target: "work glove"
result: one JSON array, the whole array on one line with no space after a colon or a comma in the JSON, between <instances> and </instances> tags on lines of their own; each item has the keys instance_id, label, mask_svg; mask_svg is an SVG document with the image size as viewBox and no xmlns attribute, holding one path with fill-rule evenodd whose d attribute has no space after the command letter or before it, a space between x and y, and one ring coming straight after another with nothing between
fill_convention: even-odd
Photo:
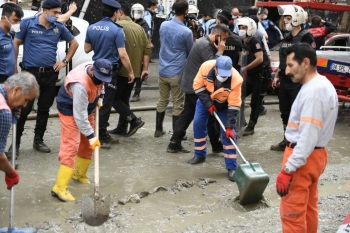
<instances>
[{"instance_id":1,"label":"work glove","mask_svg":"<svg viewBox=\"0 0 350 233\"><path fill-rule=\"evenodd\" d=\"M89 139L90 147L94 150L97 146L100 150L101 147L101 144L98 138L96 137L92 137L94 138Z\"/></svg>"},{"instance_id":2,"label":"work glove","mask_svg":"<svg viewBox=\"0 0 350 233\"><path fill-rule=\"evenodd\" d=\"M97 104L98 109L100 109L103 105L103 99L101 98L99 98Z\"/></svg>"},{"instance_id":3,"label":"work glove","mask_svg":"<svg viewBox=\"0 0 350 233\"><path fill-rule=\"evenodd\" d=\"M15 171L11 174L5 174L5 181L7 185L7 189L9 190L15 185L19 183L19 176L16 170L13 170Z\"/></svg>"},{"instance_id":4,"label":"work glove","mask_svg":"<svg viewBox=\"0 0 350 233\"><path fill-rule=\"evenodd\" d=\"M234 130L231 128L226 128L226 137L227 139L232 138L233 140L235 135L234 134Z\"/></svg>"},{"instance_id":5,"label":"work glove","mask_svg":"<svg viewBox=\"0 0 350 233\"><path fill-rule=\"evenodd\" d=\"M284 170L280 171L277 177L276 182L276 187L277 193L278 193L280 197L286 196L288 193L289 189L292 179L294 172L293 172L289 174L288 175Z\"/></svg>"},{"instance_id":6,"label":"work glove","mask_svg":"<svg viewBox=\"0 0 350 233\"><path fill-rule=\"evenodd\" d=\"M214 111L217 111L216 107L214 104L212 105L208 108L209 113L212 115L214 114Z\"/></svg>"}]
</instances>

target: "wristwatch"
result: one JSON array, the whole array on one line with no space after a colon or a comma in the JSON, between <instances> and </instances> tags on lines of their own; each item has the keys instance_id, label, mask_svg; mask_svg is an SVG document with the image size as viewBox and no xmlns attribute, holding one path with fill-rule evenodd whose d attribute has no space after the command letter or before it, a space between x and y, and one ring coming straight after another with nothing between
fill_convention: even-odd
<instances>
[{"instance_id":1,"label":"wristwatch","mask_svg":"<svg viewBox=\"0 0 350 233\"><path fill-rule=\"evenodd\" d=\"M284 168L284 172L287 172L285 173L290 174L292 171L290 168L285 166Z\"/></svg>"},{"instance_id":2,"label":"wristwatch","mask_svg":"<svg viewBox=\"0 0 350 233\"><path fill-rule=\"evenodd\" d=\"M67 64L69 62L65 59L67 58L65 58L61 61Z\"/></svg>"}]
</instances>

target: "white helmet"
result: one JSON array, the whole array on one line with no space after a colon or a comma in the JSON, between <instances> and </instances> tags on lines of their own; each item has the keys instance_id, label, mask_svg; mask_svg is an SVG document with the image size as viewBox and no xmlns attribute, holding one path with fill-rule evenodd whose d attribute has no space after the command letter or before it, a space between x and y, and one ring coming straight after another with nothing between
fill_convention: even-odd
<instances>
[{"instance_id":1,"label":"white helmet","mask_svg":"<svg viewBox=\"0 0 350 233\"><path fill-rule=\"evenodd\" d=\"M188 14L196 14L198 16L199 11L196 5L189 5L188 10Z\"/></svg>"},{"instance_id":2,"label":"white helmet","mask_svg":"<svg viewBox=\"0 0 350 233\"><path fill-rule=\"evenodd\" d=\"M131 10L131 17L134 19L138 19L143 18L144 14L144 7L140 4L137 3L137 4L132 5Z\"/></svg>"},{"instance_id":3,"label":"white helmet","mask_svg":"<svg viewBox=\"0 0 350 233\"><path fill-rule=\"evenodd\" d=\"M238 24L237 22L238 28L241 24L242 26L246 26L248 27L247 32L247 36L252 36L256 34L257 30L257 26L256 22L252 19L248 17L238 18Z\"/></svg>"},{"instance_id":4,"label":"white helmet","mask_svg":"<svg viewBox=\"0 0 350 233\"><path fill-rule=\"evenodd\" d=\"M305 17L307 13L302 7L295 5L279 5L278 7L278 11L280 15L287 16L291 16L292 18L292 26L298 26L306 22L306 18Z\"/></svg>"}]
</instances>

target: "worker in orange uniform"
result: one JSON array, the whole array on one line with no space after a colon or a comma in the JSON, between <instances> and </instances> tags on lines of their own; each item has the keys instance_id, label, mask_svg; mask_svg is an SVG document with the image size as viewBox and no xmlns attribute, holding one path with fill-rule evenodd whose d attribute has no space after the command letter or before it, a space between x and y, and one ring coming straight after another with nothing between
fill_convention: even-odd
<instances>
[{"instance_id":1,"label":"worker in orange uniform","mask_svg":"<svg viewBox=\"0 0 350 233\"><path fill-rule=\"evenodd\" d=\"M338 98L334 87L326 77L319 74L316 69L317 58L315 50L308 43L300 43L289 47L286 51L287 58L286 63L286 75L291 79L293 83L300 82L302 86L292 106L290 115L285 134L286 140L286 146L282 164L282 168L277 177L276 184L277 193L281 196L280 212L283 231L285 233L316 233L318 226L318 181L326 166L328 158L328 154L325 148L333 134L338 111Z\"/></svg>"},{"instance_id":2,"label":"worker in orange uniform","mask_svg":"<svg viewBox=\"0 0 350 233\"><path fill-rule=\"evenodd\" d=\"M232 61L230 57L226 56L221 56L214 60L210 60L203 63L200 68L193 82L193 87L195 92L198 97L195 113L193 125L195 148L194 157L187 162L191 164L197 164L205 161L207 152L207 123L209 118L215 111L223 123L226 127L226 133L222 128L221 131L226 168L228 172L228 179L234 182L233 175L237 167L236 154L236 150L230 141L229 138L236 140L235 133L235 124L241 105L241 88L243 79L239 73L232 66Z\"/></svg>"},{"instance_id":3,"label":"worker in orange uniform","mask_svg":"<svg viewBox=\"0 0 350 233\"><path fill-rule=\"evenodd\" d=\"M61 125L61 133L59 157L60 166L58 172L55 185L50 193L62 201L74 201L75 199L69 191L68 186L71 178L81 183L89 183L87 172L91 162L92 153L95 147L101 147L100 141L96 136L94 132L94 111L97 104L101 107L102 99L99 99L104 83L110 82L112 78L112 65L107 59L99 59L94 62L83 63L71 71L67 76L64 83L59 91L56 102Z\"/></svg>"}]
</instances>

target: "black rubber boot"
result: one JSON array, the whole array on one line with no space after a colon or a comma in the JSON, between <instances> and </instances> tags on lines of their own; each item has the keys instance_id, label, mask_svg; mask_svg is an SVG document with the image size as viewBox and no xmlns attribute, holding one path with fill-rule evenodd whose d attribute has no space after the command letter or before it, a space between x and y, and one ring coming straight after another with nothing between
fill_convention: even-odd
<instances>
[{"instance_id":1,"label":"black rubber boot","mask_svg":"<svg viewBox=\"0 0 350 233\"><path fill-rule=\"evenodd\" d=\"M181 144L181 142L175 142L171 141L168 146L167 148L167 152L172 153L182 152L183 153L190 153L190 150L185 149Z\"/></svg>"},{"instance_id":2,"label":"black rubber boot","mask_svg":"<svg viewBox=\"0 0 350 233\"><path fill-rule=\"evenodd\" d=\"M126 120L121 117L119 117L118 124L116 128L112 130L108 131L108 133L115 135L117 135L125 137L127 135L128 123Z\"/></svg>"},{"instance_id":3,"label":"black rubber boot","mask_svg":"<svg viewBox=\"0 0 350 233\"><path fill-rule=\"evenodd\" d=\"M154 136L155 137L159 137L165 134L165 131L163 131L163 123L165 115L165 112L158 112L157 110L156 115L156 130Z\"/></svg>"},{"instance_id":4,"label":"black rubber boot","mask_svg":"<svg viewBox=\"0 0 350 233\"><path fill-rule=\"evenodd\" d=\"M106 128L100 128L99 131L99 139L101 143L106 144L110 143L114 144L119 143L119 140L115 138L114 138L108 133Z\"/></svg>"},{"instance_id":5,"label":"black rubber boot","mask_svg":"<svg viewBox=\"0 0 350 233\"><path fill-rule=\"evenodd\" d=\"M141 118L136 118L136 117L132 112L132 118L131 116L132 120L130 122L130 127L128 133L127 132L126 137L129 137L136 133L138 129L142 127L142 126L146 123L142 121Z\"/></svg>"},{"instance_id":6,"label":"black rubber boot","mask_svg":"<svg viewBox=\"0 0 350 233\"><path fill-rule=\"evenodd\" d=\"M51 151L51 149L44 143L43 138L44 132L36 132L34 137L33 148L41 152L46 153L50 153Z\"/></svg>"},{"instance_id":7,"label":"black rubber boot","mask_svg":"<svg viewBox=\"0 0 350 233\"><path fill-rule=\"evenodd\" d=\"M246 127L243 133L243 136L253 135L254 133L254 129L256 122L255 122L251 120L250 119L247 127Z\"/></svg>"},{"instance_id":8,"label":"black rubber boot","mask_svg":"<svg viewBox=\"0 0 350 233\"><path fill-rule=\"evenodd\" d=\"M275 145L271 145L270 149L276 151L284 151L286 146L286 143L285 136L282 141ZM286 125L283 126L284 132L285 134L286 129Z\"/></svg>"}]
</instances>

